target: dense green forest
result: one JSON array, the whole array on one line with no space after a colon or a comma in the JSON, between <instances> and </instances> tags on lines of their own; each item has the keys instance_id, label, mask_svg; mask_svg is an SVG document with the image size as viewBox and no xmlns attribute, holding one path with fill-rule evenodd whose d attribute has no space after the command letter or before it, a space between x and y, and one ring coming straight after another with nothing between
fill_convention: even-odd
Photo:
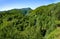
<instances>
[{"instance_id":1,"label":"dense green forest","mask_svg":"<svg viewBox=\"0 0 60 39\"><path fill-rule=\"evenodd\" d=\"M0 11L0 39L60 39L59 36L60 38L60 3L52 3L54 4L44 5L39 7L34 10L33 10L30 8L16 9L9 10L7 11Z\"/></svg>"}]
</instances>

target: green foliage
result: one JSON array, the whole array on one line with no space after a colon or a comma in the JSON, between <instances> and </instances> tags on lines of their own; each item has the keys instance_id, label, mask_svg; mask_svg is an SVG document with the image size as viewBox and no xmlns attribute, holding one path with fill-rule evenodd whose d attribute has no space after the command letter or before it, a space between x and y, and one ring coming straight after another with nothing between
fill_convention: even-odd
<instances>
[{"instance_id":1,"label":"green foliage","mask_svg":"<svg viewBox=\"0 0 60 39\"><path fill-rule=\"evenodd\" d=\"M60 35L60 28L59 27L57 28L48 35L47 35L45 39L59 39Z\"/></svg>"},{"instance_id":2,"label":"green foliage","mask_svg":"<svg viewBox=\"0 0 60 39\"><path fill-rule=\"evenodd\" d=\"M58 22L55 22L59 20L60 15L59 15L59 5L60 3L57 3L57 4L51 4L46 6L42 6L35 9L35 10L31 10L30 8L23 8L23 9L13 9L8 11L2 11L2 12L0 12L0 39L45 39L46 38L46 39L50 39L51 38L51 35L53 37L53 35L51 33L53 33L59 30L54 31L58 27L56 25ZM57 32L58 33L58 32ZM56 34L56 33L55 33Z\"/></svg>"}]
</instances>

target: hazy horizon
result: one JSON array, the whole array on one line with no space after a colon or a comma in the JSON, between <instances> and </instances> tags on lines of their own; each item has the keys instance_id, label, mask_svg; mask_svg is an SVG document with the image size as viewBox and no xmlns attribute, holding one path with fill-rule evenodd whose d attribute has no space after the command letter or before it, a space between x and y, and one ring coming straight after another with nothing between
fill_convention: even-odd
<instances>
[{"instance_id":1,"label":"hazy horizon","mask_svg":"<svg viewBox=\"0 0 60 39\"><path fill-rule=\"evenodd\" d=\"M17 9L26 8L30 7L28 8L34 9L40 6L45 5L51 4L54 3L60 2L60 0L0 0L0 11L10 10L13 9Z\"/></svg>"}]
</instances>

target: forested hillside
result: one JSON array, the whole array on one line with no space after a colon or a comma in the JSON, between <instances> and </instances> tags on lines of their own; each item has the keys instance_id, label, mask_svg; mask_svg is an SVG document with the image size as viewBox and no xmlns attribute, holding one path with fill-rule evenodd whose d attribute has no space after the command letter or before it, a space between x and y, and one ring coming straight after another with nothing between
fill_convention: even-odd
<instances>
[{"instance_id":1,"label":"forested hillside","mask_svg":"<svg viewBox=\"0 0 60 39\"><path fill-rule=\"evenodd\" d=\"M56 3L55 5L54 3L52 4L41 6L39 7L34 10L33 10L30 8L16 9L14 9L6 11L0 11L0 39L60 39L58 36L60 36L59 33L60 35L60 28L59 30L60 26L60 3ZM57 33L56 34L56 32L57 32ZM57 35L57 36L56 37L56 35Z\"/></svg>"}]
</instances>

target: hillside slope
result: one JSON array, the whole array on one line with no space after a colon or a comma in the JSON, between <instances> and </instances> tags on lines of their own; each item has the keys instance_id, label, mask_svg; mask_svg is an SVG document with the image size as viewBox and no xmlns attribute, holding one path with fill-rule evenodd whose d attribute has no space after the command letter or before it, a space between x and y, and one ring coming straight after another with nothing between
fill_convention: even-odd
<instances>
[{"instance_id":1,"label":"hillside slope","mask_svg":"<svg viewBox=\"0 0 60 39\"><path fill-rule=\"evenodd\" d=\"M57 27L56 29L47 36L46 35L46 39L60 39L60 27Z\"/></svg>"},{"instance_id":2,"label":"hillside slope","mask_svg":"<svg viewBox=\"0 0 60 39\"><path fill-rule=\"evenodd\" d=\"M49 39L53 37L54 37L54 39L56 38L54 37L57 34L57 35L60 34L60 28L57 28L57 23L58 23L58 21L60 21L59 18L60 17L60 3L56 3L56 4L50 4L50 5L41 6L37 8L35 10L31 10L30 8L29 9L23 8L23 9L12 9L12 10L8 10L8 11L2 11L2 12L0 12L0 39L45 39L46 38L46 39ZM55 37L59 39L59 37ZM25 10L27 10L26 12ZM45 37L45 36L47 36ZM57 22L56 21L57 21ZM57 33L56 33L57 32Z\"/></svg>"}]
</instances>

